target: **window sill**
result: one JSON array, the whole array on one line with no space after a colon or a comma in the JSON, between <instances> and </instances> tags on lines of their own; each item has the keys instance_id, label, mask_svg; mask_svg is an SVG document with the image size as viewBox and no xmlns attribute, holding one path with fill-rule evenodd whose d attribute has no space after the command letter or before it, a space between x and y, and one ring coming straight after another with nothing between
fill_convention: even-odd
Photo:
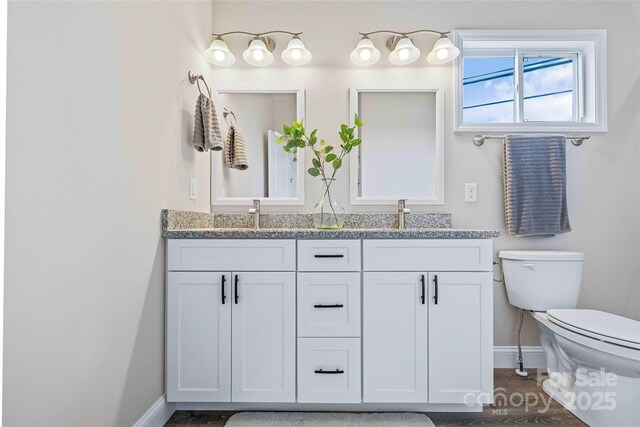
<instances>
[{"instance_id":1,"label":"window sill","mask_svg":"<svg viewBox=\"0 0 640 427\"><path fill-rule=\"evenodd\" d=\"M569 124L539 123L514 124L510 123L500 124L493 123L489 124L464 124L459 126L454 129L454 133L467 132L480 132L484 133L491 132L500 132L525 133L534 132L557 133L594 132L606 132L607 128L606 124L590 123L573 123Z\"/></svg>"}]
</instances>

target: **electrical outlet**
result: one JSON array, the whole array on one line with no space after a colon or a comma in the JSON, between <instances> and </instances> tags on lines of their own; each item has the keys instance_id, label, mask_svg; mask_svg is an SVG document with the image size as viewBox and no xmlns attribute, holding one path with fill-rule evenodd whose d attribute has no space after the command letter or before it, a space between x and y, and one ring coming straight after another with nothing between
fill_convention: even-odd
<instances>
[{"instance_id":1,"label":"electrical outlet","mask_svg":"<svg viewBox=\"0 0 640 427\"><path fill-rule=\"evenodd\" d=\"M189 197L192 201L197 199L197 179L193 177L190 177L189 182Z\"/></svg>"},{"instance_id":2,"label":"electrical outlet","mask_svg":"<svg viewBox=\"0 0 640 427\"><path fill-rule=\"evenodd\" d=\"M465 186L465 202L477 202L477 195L478 197L477 188L477 184L475 183L466 183Z\"/></svg>"}]
</instances>

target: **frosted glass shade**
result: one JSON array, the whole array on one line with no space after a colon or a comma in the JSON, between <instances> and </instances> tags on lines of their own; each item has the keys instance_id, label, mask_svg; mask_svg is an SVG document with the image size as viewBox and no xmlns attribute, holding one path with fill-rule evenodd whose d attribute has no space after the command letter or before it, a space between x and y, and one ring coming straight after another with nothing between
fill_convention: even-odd
<instances>
[{"instance_id":1,"label":"frosted glass shade","mask_svg":"<svg viewBox=\"0 0 640 427\"><path fill-rule=\"evenodd\" d=\"M294 37L288 44L286 49L282 52L281 57L284 62L290 65L303 65L307 63L311 60L312 56L309 50L305 46L303 42L298 37Z\"/></svg>"},{"instance_id":2,"label":"frosted glass shade","mask_svg":"<svg viewBox=\"0 0 640 427\"><path fill-rule=\"evenodd\" d=\"M243 58L248 64L256 66L265 66L270 65L274 61L274 57L272 53L267 49L267 47L263 41L258 39L254 39L250 44L248 48L243 52Z\"/></svg>"},{"instance_id":3,"label":"frosted glass shade","mask_svg":"<svg viewBox=\"0 0 640 427\"><path fill-rule=\"evenodd\" d=\"M363 38L358 44L355 49L351 52L350 57L351 62L357 65L365 66L375 64L380 58L380 51L376 48L371 40L367 38Z\"/></svg>"},{"instance_id":4,"label":"frosted glass shade","mask_svg":"<svg viewBox=\"0 0 640 427\"><path fill-rule=\"evenodd\" d=\"M450 39L442 36L435 44L433 50L429 53L427 57L427 61L432 64L443 64L451 61L458 57L461 51L455 46L453 44Z\"/></svg>"},{"instance_id":5,"label":"frosted glass shade","mask_svg":"<svg viewBox=\"0 0 640 427\"><path fill-rule=\"evenodd\" d=\"M229 66L234 64L236 60L234 55L229 51L228 47L225 42L221 39L214 39L209 48L203 53L205 60L214 65L221 66Z\"/></svg>"}]
</instances>

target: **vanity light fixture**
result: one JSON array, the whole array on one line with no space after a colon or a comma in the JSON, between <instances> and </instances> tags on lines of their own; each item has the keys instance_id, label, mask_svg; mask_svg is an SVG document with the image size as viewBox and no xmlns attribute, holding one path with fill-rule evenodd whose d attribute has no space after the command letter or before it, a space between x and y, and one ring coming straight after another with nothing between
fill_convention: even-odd
<instances>
[{"instance_id":1,"label":"vanity light fixture","mask_svg":"<svg viewBox=\"0 0 640 427\"><path fill-rule=\"evenodd\" d=\"M285 31L277 30L261 33L253 33L241 31L235 31L218 34L213 34L214 39L210 46L203 54L206 60L212 64L219 66L228 66L235 63L235 58L228 48L222 37L233 35L242 35L250 37L248 48L243 53L243 58L248 64L256 66L266 66L271 64L274 60L273 52L276 46L275 41L268 36L274 34L287 34L293 36L286 49L282 52L281 57L283 61L290 65L303 65L309 62L312 56L300 38L301 33L296 33Z\"/></svg>"},{"instance_id":2,"label":"vanity light fixture","mask_svg":"<svg viewBox=\"0 0 640 427\"><path fill-rule=\"evenodd\" d=\"M215 65L222 66L229 66L234 64L236 59L234 55L229 51L228 47L221 37L216 37L212 42L209 48L203 54L206 60L211 63Z\"/></svg>"},{"instance_id":3,"label":"vanity light fixture","mask_svg":"<svg viewBox=\"0 0 640 427\"><path fill-rule=\"evenodd\" d=\"M284 62L290 65L303 65L309 62L312 56L309 50L305 46L301 39L296 35L289 42L286 49L282 52L281 57Z\"/></svg>"},{"instance_id":4,"label":"vanity light fixture","mask_svg":"<svg viewBox=\"0 0 640 427\"><path fill-rule=\"evenodd\" d=\"M449 62L459 56L460 50L455 46L453 44L450 39L445 36L446 35L441 35L441 38L435 43L434 47L427 57L427 61L432 64L441 64Z\"/></svg>"},{"instance_id":5,"label":"vanity light fixture","mask_svg":"<svg viewBox=\"0 0 640 427\"><path fill-rule=\"evenodd\" d=\"M459 49L453 45L446 35L450 32L443 32L432 30L419 30L405 33L395 31L382 30L365 33L358 33L363 37L355 48L351 53L350 58L353 63L357 65L371 65L377 62L380 56L380 53L368 36L383 34L391 35L386 44L388 50L390 51L389 60L393 65L407 65L417 60L420 56L420 51L414 44L410 36L423 33L435 34L440 36L433 49L427 57L427 61L433 64L443 64L451 61L459 55Z\"/></svg>"},{"instance_id":6,"label":"vanity light fixture","mask_svg":"<svg viewBox=\"0 0 640 427\"><path fill-rule=\"evenodd\" d=\"M363 37L357 45L355 49L351 52L350 57L351 60L354 64L363 66L375 64L380 58L380 52L374 45L367 35L363 35Z\"/></svg>"},{"instance_id":7,"label":"vanity light fixture","mask_svg":"<svg viewBox=\"0 0 640 427\"><path fill-rule=\"evenodd\" d=\"M271 64L274 60L274 56L271 51L275 48L275 44L270 39L266 38L262 39L258 38L254 38L250 43L248 48L243 53L243 58L248 64L256 66L266 66Z\"/></svg>"},{"instance_id":8,"label":"vanity light fixture","mask_svg":"<svg viewBox=\"0 0 640 427\"><path fill-rule=\"evenodd\" d=\"M404 65L409 64L417 60L420 55L420 51L413 43L409 38L405 36L399 39L395 45L389 56L389 60L392 64L397 65Z\"/></svg>"}]
</instances>

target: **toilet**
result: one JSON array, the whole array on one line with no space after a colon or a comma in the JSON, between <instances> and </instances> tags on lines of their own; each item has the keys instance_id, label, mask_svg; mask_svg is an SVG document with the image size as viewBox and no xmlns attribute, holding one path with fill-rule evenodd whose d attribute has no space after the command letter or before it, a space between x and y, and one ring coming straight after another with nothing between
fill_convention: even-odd
<instances>
[{"instance_id":1,"label":"toilet","mask_svg":"<svg viewBox=\"0 0 640 427\"><path fill-rule=\"evenodd\" d=\"M546 356L546 363L549 376L542 385L544 391L590 426L640 426L640 322L601 311L576 308L581 284L584 254L577 252L541 251L500 251L505 283L510 304L529 311L537 322L541 332L540 341Z\"/></svg>"}]
</instances>

